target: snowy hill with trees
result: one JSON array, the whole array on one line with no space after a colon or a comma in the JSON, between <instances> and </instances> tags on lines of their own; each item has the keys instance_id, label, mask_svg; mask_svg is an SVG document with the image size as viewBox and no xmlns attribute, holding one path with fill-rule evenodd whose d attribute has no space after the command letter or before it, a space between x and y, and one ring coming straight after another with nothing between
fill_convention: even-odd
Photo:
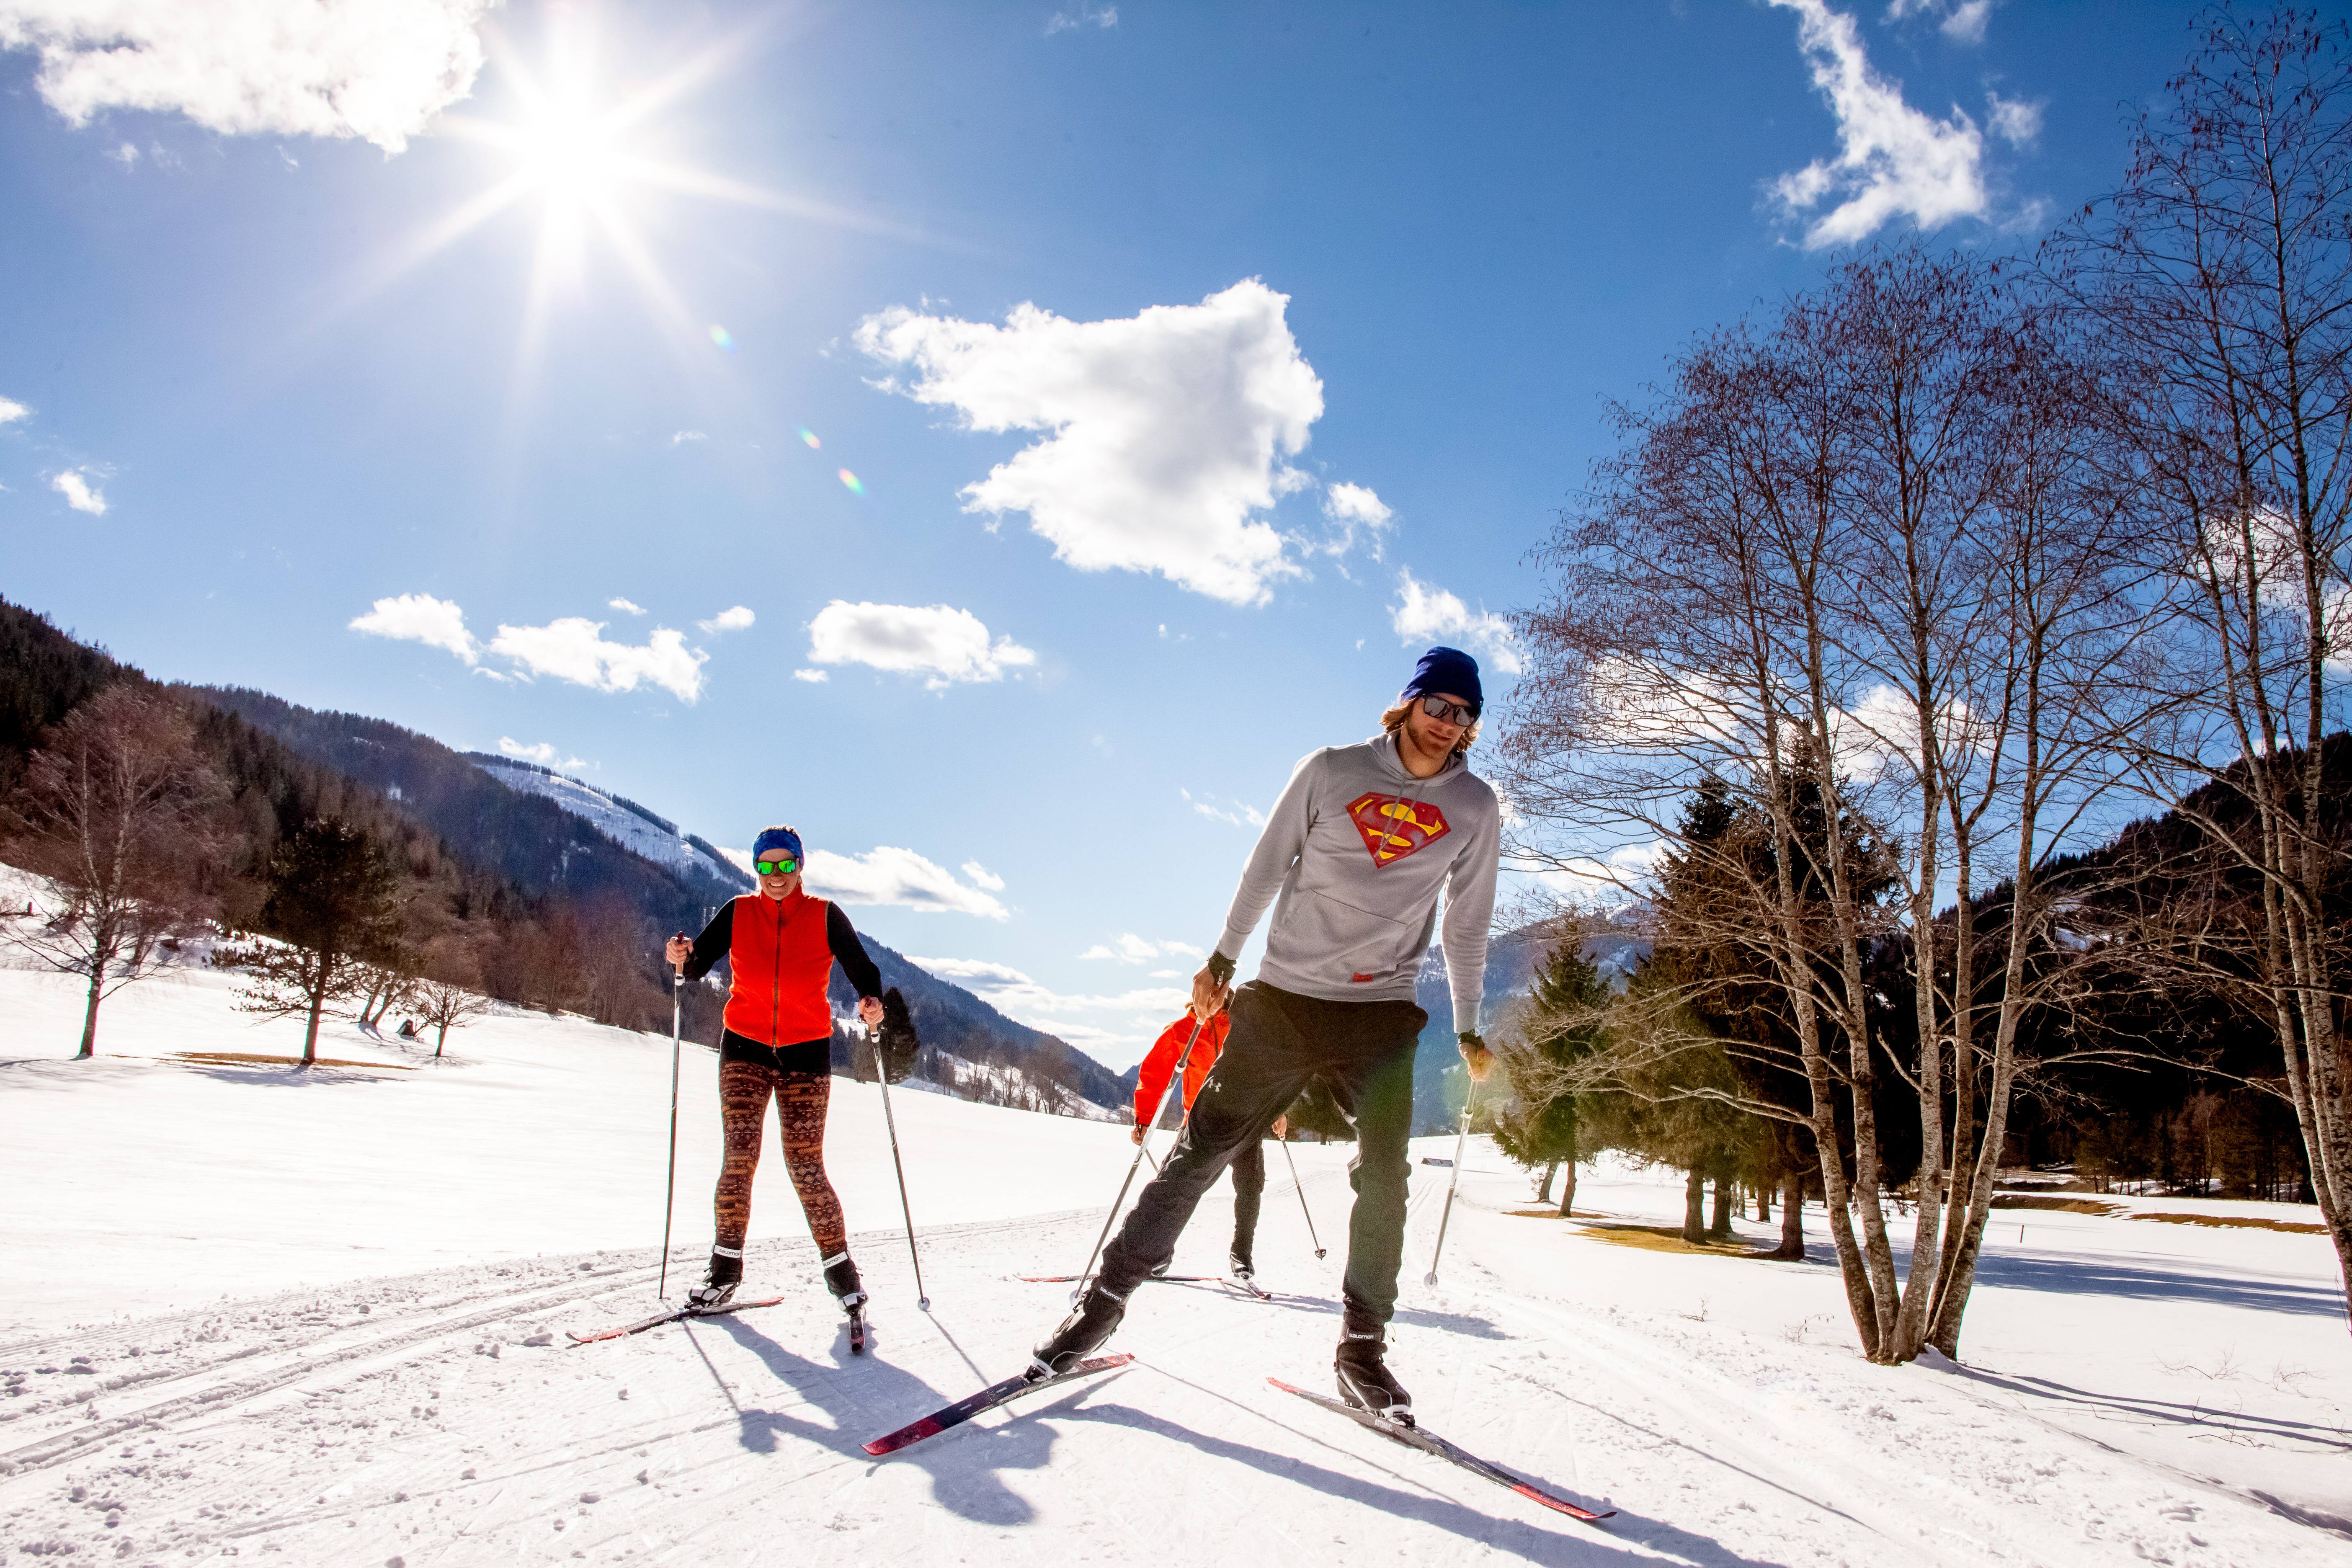
<instances>
[{"instance_id":1,"label":"snowy hill with trees","mask_svg":"<svg viewBox=\"0 0 2352 1568\"><path fill-rule=\"evenodd\" d=\"M671 1054L668 1039L510 1008L453 1033L446 1059L334 1022L310 1074L274 1067L296 1026L234 1014L226 974L173 971L115 1001L109 1056L60 1061L81 1004L67 979L0 970L0 1545L14 1562L163 1562L278 1552L287 1563L950 1562L1496 1561L1528 1563L2319 1565L2352 1555L2351 1384L2329 1246L2294 1206L2131 1201L2004 1213L1971 1310L1970 1363L1875 1367L1856 1356L1817 1206L1803 1262L1760 1258L1773 1228L1739 1219L1732 1243L1693 1247L1671 1236L1679 1180L1608 1164L1586 1172L1576 1221L1528 1207L1527 1177L1473 1139L1436 1286L1423 1285L1449 1171L1416 1165L1394 1357L1429 1427L1615 1518L1584 1527L1268 1387L1267 1376L1326 1386L1344 1243L1316 1260L1287 1163L1274 1160L1257 1252L1271 1303L1200 1284L1150 1286L1114 1342L1135 1364L873 1461L857 1444L1013 1370L1063 1310L1062 1289L1015 1278L1076 1268L1133 1153L1120 1128L908 1093L893 1099L933 1310L917 1311L877 1089L835 1079L826 1152L876 1302L873 1352L850 1359L779 1159L763 1163L754 1194L750 1282L780 1306L579 1348L564 1334L641 1315L655 1304ZM686 1054L672 1299L706 1248L717 1140L712 1058ZM1324 1242L1345 1236L1346 1148L1289 1149ZM1178 1250L1179 1273L1215 1267L1230 1195L1221 1184Z\"/></svg>"},{"instance_id":2,"label":"snowy hill with trees","mask_svg":"<svg viewBox=\"0 0 2352 1568\"><path fill-rule=\"evenodd\" d=\"M633 802L601 790L580 780L532 763L480 752L460 753L511 789L546 796L574 815L588 820L607 837L650 861L678 868L741 891L751 890L753 880L713 846Z\"/></svg>"}]
</instances>

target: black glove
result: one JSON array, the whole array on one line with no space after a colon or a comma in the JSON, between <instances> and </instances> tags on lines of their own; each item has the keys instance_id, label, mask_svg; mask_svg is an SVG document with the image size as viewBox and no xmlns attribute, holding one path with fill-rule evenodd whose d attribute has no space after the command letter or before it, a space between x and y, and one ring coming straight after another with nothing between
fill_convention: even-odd
<instances>
[{"instance_id":1,"label":"black glove","mask_svg":"<svg viewBox=\"0 0 2352 1568\"><path fill-rule=\"evenodd\" d=\"M1476 1031L1464 1031L1457 1036L1462 1048L1465 1050L1486 1050L1489 1048Z\"/></svg>"},{"instance_id":2,"label":"black glove","mask_svg":"<svg viewBox=\"0 0 2352 1568\"><path fill-rule=\"evenodd\" d=\"M881 997L884 1012L877 1043L877 1058L886 1083L902 1083L912 1073L920 1044L905 999L898 988L890 987Z\"/></svg>"},{"instance_id":3,"label":"black glove","mask_svg":"<svg viewBox=\"0 0 2352 1568\"><path fill-rule=\"evenodd\" d=\"M1206 966L1213 982L1221 987L1229 985L1236 969L1235 961L1223 955L1218 952L1213 951L1206 962Z\"/></svg>"}]
</instances>

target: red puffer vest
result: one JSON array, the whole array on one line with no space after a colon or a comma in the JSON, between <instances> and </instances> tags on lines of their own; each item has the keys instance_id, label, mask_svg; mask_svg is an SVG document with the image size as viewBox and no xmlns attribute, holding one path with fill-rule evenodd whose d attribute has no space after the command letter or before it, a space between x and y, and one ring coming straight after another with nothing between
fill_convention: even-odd
<instances>
[{"instance_id":1,"label":"red puffer vest","mask_svg":"<svg viewBox=\"0 0 2352 1568\"><path fill-rule=\"evenodd\" d=\"M726 1028L749 1039L773 1047L830 1037L834 1026L826 992L834 960L827 940L828 902L797 892L781 902L754 892L733 900L730 952L732 981L724 1019Z\"/></svg>"}]
</instances>

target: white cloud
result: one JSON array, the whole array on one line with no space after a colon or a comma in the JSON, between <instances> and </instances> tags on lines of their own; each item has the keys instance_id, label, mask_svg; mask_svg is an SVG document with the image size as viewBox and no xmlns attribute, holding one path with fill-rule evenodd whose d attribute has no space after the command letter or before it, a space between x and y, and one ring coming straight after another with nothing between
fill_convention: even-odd
<instances>
[{"instance_id":1,"label":"white cloud","mask_svg":"<svg viewBox=\"0 0 2352 1568\"><path fill-rule=\"evenodd\" d=\"M1049 18L1045 30L1045 36L1050 37L1061 31L1078 28L1090 25L1104 29L1115 28L1119 18L1116 5L1093 6L1083 1L1067 12L1057 12Z\"/></svg>"},{"instance_id":2,"label":"white cloud","mask_svg":"<svg viewBox=\"0 0 2352 1568\"><path fill-rule=\"evenodd\" d=\"M1000 327L894 308L861 321L855 341L873 359L916 373L911 384L890 377L878 384L923 403L956 408L968 428L993 433L1022 429L1047 434L961 491L970 511L1025 511L1059 558L1080 571L1119 569L1162 574L1181 586L1238 605L1264 602L1274 581L1300 572L1274 527L1251 514L1272 508L1281 494L1307 481L1284 460L1301 450L1323 408L1322 385L1301 354L1284 317L1288 300L1253 278L1192 306L1151 306L1132 318L1076 323L1024 302Z\"/></svg>"},{"instance_id":3,"label":"white cloud","mask_svg":"<svg viewBox=\"0 0 2352 1568\"><path fill-rule=\"evenodd\" d=\"M1064 1022L1066 1014L1124 1013L1143 1028L1154 1031L1189 1006L1190 988L1150 987L1108 994L1057 993L1008 965L969 959L909 956L908 961L940 977L962 984L1012 1017L1075 1039L1083 1036L1110 1041L1133 1040L1139 1036L1113 1034Z\"/></svg>"},{"instance_id":4,"label":"white cloud","mask_svg":"<svg viewBox=\"0 0 2352 1568\"><path fill-rule=\"evenodd\" d=\"M1006 884L1003 878L989 871L980 863L975 860L966 862L960 868L975 885L991 891L1002 891Z\"/></svg>"},{"instance_id":5,"label":"white cloud","mask_svg":"<svg viewBox=\"0 0 2352 1568\"><path fill-rule=\"evenodd\" d=\"M139 148L135 144L126 141L122 142L114 150L101 153L104 158L121 163L127 173L133 170L142 154Z\"/></svg>"},{"instance_id":6,"label":"white cloud","mask_svg":"<svg viewBox=\"0 0 2352 1568\"><path fill-rule=\"evenodd\" d=\"M703 682L701 667L709 656L698 649L687 649L681 632L657 626L642 647L603 639L604 624L579 617L562 617L541 627L500 625L488 649L512 660L532 677L546 675L607 692L634 690L641 680L665 688L688 703L698 700Z\"/></svg>"},{"instance_id":7,"label":"white cloud","mask_svg":"<svg viewBox=\"0 0 2352 1568\"><path fill-rule=\"evenodd\" d=\"M1181 956L1201 959L1205 957L1204 951L1192 944L1171 940L1150 941L1129 932L1116 937L1108 944L1098 943L1078 956L1083 960L1107 960L1131 964L1139 964L1160 957Z\"/></svg>"},{"instance_id":8,"label":"white cloud","mask_svg":"<svg viewBox=\"0 0 2352 1568\"><path fill-rule=\"evenodd\" d=\"M680 430L674 433L669 443L673 448L685 443L707 441L709 437L706 433L697 430Z\"/></svg>"},{"instance_id":9,"label":"white cloud","mask_svg":"<svg viewBox=\"0 0 2352 1568\"><path fill-rule=\"evenodd\" d=\"M1473 612L1457 595L1416 579L1408 569L1399 575L1400 601L1391 607L1391 627L1407 646L1438 644L1459 647L1480 654L1500 672L1516 676L1523 670L1517 633L1505 616L1483 611Z\"/></svg>"},{"instance_id":10,"label":"white cloud","mask_svg":"<svg viewBox=\"0 0 2352 1568\"><path fill-rule=\"evenodd\" d=\"M53 475L50 482L52 489L64 496L70 509L94 515L102 515L108 510L108 504L103 495L89 480L84 471L68 470Z\"/></svg>"},{"instance_id":11,"label":"white cloud","mask_svg":"<svg viewBox=\"0 0 2352 1568\"><path fill-rule=\"evenodd\" d=\"M829 672L820 668L798 668L793 671L793 679L809 683L824 683L829 680Z\"/></svg>"},{"instance_id":12,"label":"white cloud","mask_svg":"<svg viewBox=\"0 0 2352 1568\"><path fill-rule=\"evenodd\" d=\"M2013 145L2022 148L2031 146L2038 138L2042 129L2044 100L2003 100L1996 93L1988 93L1990 102L1989 127L1994 134Z\"/></svg>"},{"instance_id":13,"label":"white cloud","mask_svg":"<svg viewBox=\"0 0 2352 1568\"><path fill-rule=\"evenodd\" d=\"M738 605L723 611L711 619L697 622L698 626L708 635L717 635L723 632L750 628L755 622L755 613L746 606Z\"/></svg>"},{"instance_id":14,"label":"white cloud","mask_svg":"<svg viewBox=\"0 0 2352 1568\"><path fill-rule=\"evenodd\" d=\"M485 58L477 26L490 0L0 0L0 48L35 50L42 62L35 82L45 102L74 126L110 108L178 113L223 134L277 133L362 138L394 154L442 109L467 95Z\"/></svg>"},{"instance_id":15,"label":"white cloud","mask_svg":"<svg viewBox=\"0 0 2352 1568\"><path fill-rule=\"evenodd\" d=\"M1355 546L1360 534L1367 542L1370 555L1376 561L1382 557L1382 534L1391 527L1394 512L1369 488L1342 481L1327 487L1322 504L1323 514L1339 526L1337 537L1318 549L1325 553L1344 554Z\"/></svg>"},{"instance_id":16,"label":"white cloud","mask_svg":"<svg viewBox=\"0 0 2352 1568\"><path fill-rule=\"evenodd\" d=\"M625 598L617 597L608 601L608 607L635 616L642 616L647 613L644 608Z\"/></svg>"},{"instance_id":17,"label":"white cloud","mask_svg":"<svg viewBox=\"0 0 2352 1568\"><path fill-rule=\"evenodd\" d=\"M371 611L347 624L350 630L401 640L412 640L450 651L470 666L478 662L479 646L464 624L463 611L457 604L420 594L376 599Z\"/></svg>"},{"instance_id":18,"label":"white cloud","mask_svg":"<svg viewBox=\"0 0 2352 1568\"><path fill-rule=\"evenodd\" d=\"M499 743L499 752L507 755L551 768L579 768L592 765L577 756L565 759L559 749L548 742L526 745L501 735Z\"/></svg>"},{"instance_id":19,"label":"white cloud","mask_svg":"<svg viewBox=\"0 0 2352 1568\"><path fill-rule=\"evenodd\" d=\"M1981 45L1985 38L1992 0L1965 0L1947 16L1940 26L1941 33L1956 41L1972 45Z\"/></svg>"},{"instance_id":20,"label":"white cloud","mask_svg":"<svg viewBox=\"0 0 2352 1568\"><path fill-rule=\"evenodd\" d=\"M934 690L958 681L986 682L1002 679L1007 668L1034 665L1036 655L1003 636L992 646L987 626L970 612L943 605L921 607L835 601L821 611L810 625L811 644L808 657L817 665L861 664L889 671L927 675L927 685Z\"/></svg>"},{"instance_id":21,"label":"white cloud","mask_svg":"<svg viewBox=\"0 0 2352 1568\"><path fill-rule=\"evenodd\" d=\"M878 847L864 855L847 857L823 850L811 851L804 879L810 892L847 904L903 906L920 912L962 912L1003 921L1010 914L1004 905L989 892L962 885L946 868L907 848Z\"/></svg>"},{"instance_id":22,"label":"white cloud","mask_svg":"<svg viewBox=\"0 0 2352 1568\"><path fill-rule=\"evenodd\" d=\"M1258 809L1238 801L1227 801L1221 805L1217 804L1218 797L1212 795L1197 798L1188 790L1180 786L1180 795L1192 805L1195 812L1210 818L1234 826L1264 826L1266 819Z\"/></svg>"},{"instance_id":23,"label":"white cloud","mask_svg":"<svg viewBox=\"0 0 2352 1568\"><path fill-rule=\"evenodd\" d=\"M0 396L0 426L28 417L31 411L26 405L11 399Z\"/></svg>"},{"instance_id":24,"label":"white cloud","mask_svg":"<svg viewBox=\"0 0 2352 1568\"><path fill-rule=\"evenodd\" d=\"M1773 183L1772 193L1792 215L1809 211L1832 196L1843 199L1804 232L1807 249L1860 241L1902 213L1909 216L1929 231L1954 218L1982 215L1989 205L1981 171L1983 142L1976 124L1956 106L1948 120L1935 121L1905 103L1899 86L1872 70L1853 17L1829 9L1825 0L1770 0L1770 4L1800 14L1800 46L1808 59L1813 81L1827 98L1837 119L1841 151L1834 160L1818 161Z\"/></svg>"}]
</instances>

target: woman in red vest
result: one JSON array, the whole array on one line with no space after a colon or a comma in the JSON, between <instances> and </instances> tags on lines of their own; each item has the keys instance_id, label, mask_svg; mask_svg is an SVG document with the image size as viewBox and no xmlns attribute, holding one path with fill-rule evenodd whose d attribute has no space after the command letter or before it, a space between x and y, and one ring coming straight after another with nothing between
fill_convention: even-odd
<instances>
[{"instance_id":1,"label":"woman in red vest","mask_svg":"<svg viewBox=\"0 0 2352 1568\"><path fill-rule=\"evenodd\" d=\"M690 1305L706 1310L725 1305L740 1283L754 1172L759 1162L768 1101L775 1100L788 1170L823 1262L825 1283L855 1321L866 1297L847 1247L845 1215L823 1164L823 1140L829 1097L834 1017L825 994L835 962L859 994L858 1016L870 1027L882 1022L881 975L838 906L802 891L803 842L792 826L769 826L756 837L752 854L760 891L730 900L690 945L681 934L667 942L667 959L689 980L702 977L723 957L730 962L731 982L720 1050L719 1093L724 1135L724 1161L715 1196L716 1238L707 1278L688 1294Z\"/></svg>"}]
</instances>

